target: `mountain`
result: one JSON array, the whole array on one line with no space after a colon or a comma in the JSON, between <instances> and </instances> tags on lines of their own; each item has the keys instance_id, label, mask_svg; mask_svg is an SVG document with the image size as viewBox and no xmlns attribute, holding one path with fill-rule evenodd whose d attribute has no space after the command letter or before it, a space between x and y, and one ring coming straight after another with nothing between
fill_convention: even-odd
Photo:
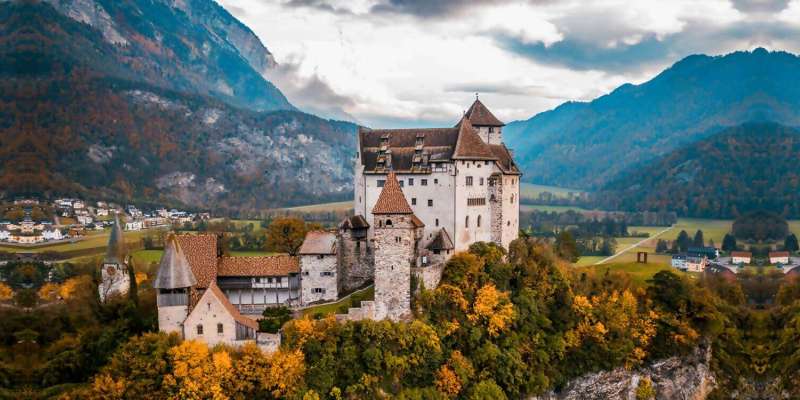
<instances>
[{"instance_id":1,"label":"mountain","mask_svg":"<svg viewBox=\"0 0 800 400\"><path fill-rule=\"evenodd\" d=\"M597 205L606 209L648 211L666 210L677 211L680 216L712 218L730 218L755 210L770 210L783 213L786 217L800 218L800 131L771 123L750 123L726 129L712 136L680 148L655 161L631 167L606 185L603 189L592 194L592 198Z\"/></svg>"},{"instance_id":2,"label":"mountain","mask_svg":"<svg viewBox=\"0 0 800 400\"><path fill-rule=\"evenodd\" d=\"M91 198L178 205L235 212L346 198L352 191L351 162L356 126L350 123L326 120L295 110L276 89L261 78L250 63L267 67L272 60L259 41L246 42L249 30L223 17L231 17L210 0L167 3L146 0L60 2L72 5L66 12L43 2L0 2L0 163L0 189L6 197L23 194L54 196L75 195ZM90 24L69 16L69 10L79 10L88 2L96 12L101 5L107 11ZM246 88L229 96L215 89L216 82L226 82L232 88ZM206 48L210 57L193 58L192 51ZM176 49L186 45L188 50L180 56ZM157 43L137 32L147 32ZM242 40L221 40L235 36Z\"/></svg>"},{"instance_id":3,"label":"mountain","mask_svg":"<svg viewBox=\"0 0 800 400\"><path fill-rule=\"evenodd\" d=\"M724 128L748 122L770 121L789 126L800 126L800 57L784 52L770 52L763 49L757 49L751 52L737 52L722 56L695 55L685 58L642 85L626 84L606 95L587 103L570 102L526 120L513 122L504 129L504 134L525 174L524 179L530 182L583 189L599 189L629 167L657 159L680 147L710 136Z\"/></svg>"},{"instance_id":4,"label":"mountain","mask_svg":"<svg viewBox=\"0 0 800 400\"><path fill-rule=\"evenodd\" d=\"M89 25L101 34L100 43L93 43L94 47L103 46L118 68L104 68L104 73L131 80L139 80L172 90L210 95L238 106L262 110L294 109L281 92L263 77L264 72L276 65L273 57L252 31L212 0L45 0L63 15L75 21Z\"/></svg>"}]
</instances>

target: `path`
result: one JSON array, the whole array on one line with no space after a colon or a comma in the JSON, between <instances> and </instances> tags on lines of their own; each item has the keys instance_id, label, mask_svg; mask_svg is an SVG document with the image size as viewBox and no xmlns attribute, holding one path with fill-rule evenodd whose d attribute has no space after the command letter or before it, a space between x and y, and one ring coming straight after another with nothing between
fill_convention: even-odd
<instances>
[{"instance_id":1,"label":"path","mask_svg":"<svg viewBox=\"0 0 800 400\"><path fill-rule=\"evenodd\" d=\"M649 240L658 238L658 237L674 228L674 224L658 232L654 235L646 238L627 247L613 255L597 262L593 265L598 265L606 263L616 258L626 252L641 245Z\"/></svg>"}]
</instances>

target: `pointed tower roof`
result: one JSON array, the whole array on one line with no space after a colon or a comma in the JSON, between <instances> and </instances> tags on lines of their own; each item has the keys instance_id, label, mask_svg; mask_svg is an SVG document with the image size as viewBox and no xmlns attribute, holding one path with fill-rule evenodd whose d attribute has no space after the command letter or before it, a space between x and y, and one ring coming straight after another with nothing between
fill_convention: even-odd
<instances>
[{"instance_id":1,"label":"pointed tower roof","mask_svg":"<svg viewBox=\"0 0 800 400\"><path fill-rule=\"evenodd\" d=\"M105 260L106 263L111 263L122 264L125 262L127 251L120 222L118 217L115 213L115 221L109 238Z\"/></svg>"},{"instance_id":2,"label":"pointed tower roof","mask_svg":"<svg viewBox=\"0 0 800 400\"><path fill-rule=\"evenodd\" d=\"M481 101L476 97L475 102L470 107L465 115L474 126L500 127L506 125L495 117Z\"/></svg>"},{"instance_id":3,"label":"pointed tower roof","mask_svg":"<svg viewBox=\"0 0 800 400\"><path fill-rule=\"evenodd\" d=\"M458 137L452 159L495 160L496 157L489 146L479 137L466 114L457 125L458 130Z\"/></svg>"},{"instance_id":4,"label":"pointed tower roof","mask_svg":"<svg viewBox=\"0 0 800 400\"><path fill-rule=\"evenodd\" d=\"M181 248L179 243L174 234L170 234L167 238L165 251L161 259L156 278L153 284L153 288L165 289L188 288L196 285L197 282L187 259Z\"/></svg>"},{"instance_id":5,"label":"pointed tower roof","mask_svg":"<svg viewBox=\"0 0 800 400\"><path fill-rule=\"evenodd\" d=\"M413 214L413 211L409 205L395 176L394 172L389 172L386 181L377 201L372 211L373 214Z\"/></svg>"}]
</instances>

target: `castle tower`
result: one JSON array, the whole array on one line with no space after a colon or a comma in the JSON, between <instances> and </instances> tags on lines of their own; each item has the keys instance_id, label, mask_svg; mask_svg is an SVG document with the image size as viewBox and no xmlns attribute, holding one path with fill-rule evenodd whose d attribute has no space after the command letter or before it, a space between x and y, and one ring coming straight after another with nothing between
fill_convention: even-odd
<instances>
[{"instance_id":1,"label":"castle tower","mask_svg":"<svg viewBox=\"0 0 800 400\"><path fill-rule=\"evenodd\" d=\"M401 188L393 172L389 172L384 186L372 211L374 222L375 298L374 320L388 318L395 321L410 318L411 314L410 300L411 296L411 268L417 265L417 250L424 225L414 214L404 196Z\"/></svg>"},{"instance_id":2,"label":"castle tower","mask_svg":"<svg viewBox=\"0 0 800 400\"><path fill-rule=\"evenodd\" d=\"M482 102L478 99L476 94L476 99L465 114L465 116L476 130L485 143L495 145L499 145L503 143L502 128L505 124L495 117Z\"/></svg>"},{"instance_id":3,"label":"castle tower","mask_svg":"<svg viewBox=\"0 0 800 400\"><path fill-rule=\"evenodd\" d=\"M157 299L159 330L166 332L177 332L183 335L183 323L189 313L191 288L196 285L197 281L192 271L188 261L174 234L170 234L166 241L165 252L161 258L159 268L153 286L158 292Z\"/></svg>"},{"instance_id":4,"label":"castle tower","mask_svg":"<svg viewBox=\"0 0 800 400\"><path fill-rule=\"evenodd\" d=\"M107 248L107 252L101 268L101 280L98 286L99 296L102 303L112 296L127 294L130 289L130 285L129 262L127 249L124 240L119 218L115 214L115 222L110 235Z\"/></svg>"}]
</instances>

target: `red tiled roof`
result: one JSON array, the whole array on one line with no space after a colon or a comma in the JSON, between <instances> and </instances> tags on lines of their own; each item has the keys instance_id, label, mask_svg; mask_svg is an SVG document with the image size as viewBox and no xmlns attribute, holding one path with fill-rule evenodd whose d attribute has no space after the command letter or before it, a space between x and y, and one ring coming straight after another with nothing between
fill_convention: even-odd
<instances>
[{"instance_id":1,"label":"red tiled roof","mask_svg":"<svg viewBox=\"0 0 800 400\"><path fill-rule=\"evenodd\" d=\"M770 258L775 257L789 257L790 255L791 254L787 251L776 251L774 252L769 252L769 256Z\"/></svg>"},{"instance_id":2,"label":"red tiled roof","mask_svg":"<svg viewBox=\"0 0 800 400\"><path fill-rule=\"evenodd\" d=\"M737 251L732 251L731 253L731 257L751 257L753 253L749 252Z\"/></svg>"},{"instance_id":3,"label":"red tiled roof","mask_svg":"<svg viewBox=\"0 0 800 400\"><path fill-rule=\"evenodd\" d=\"M412 214L411 217L411 221L414 227L417 228L421 228L425 226L425 224L414 214Z\"/></svg>"},{"instance_id":4,"label":"red tiled roof","mask_svg":"<svg viewBox=\"0 0 800 400\"><path fill-rule=\"evenodd\" d=\"M286 276L292 273L299 273L299 258L286 255L279 255L277 256L261 256L249 257L245 256L239 257L225 257L221 258L217 276Z\"/></svg>"},{"instance_id":5,"label":"red tiled roof","mask_svg":"<svg viewBox=\"0 0 800 400\"><path fill-rule=\"evenodd\" d=\"M336 253L336 236L334 233L325 231L309 231L306 235L302 245L299 250L299 254L304 255L327 255Z\"/></svg>"},{"instance_id":6,"label":"red tiled roof","mask_svg":"<svg viewBox=\"0 0 800 400\"><path fill-rule=\"evenodd\" d=\"M500 127L506 125L495 117L480 100L476 99L465 114L473 126L483 126Z\"/></svg>"},{"instance_id":7,"label":"red tiled roof","mask_svg":"<svg viewBox=\"0 0 800 400\"><path fill-rule=\"evenodd\" d=\"M386 182L372 211L373 214L413 214L413 211L409 205L395 176L394 172L390 172L387 176Z\"/></svg>"},{"instance_id":8,"label":"red tiled roof","mask_svg":"<svg viewBox=\"0 0 800 400\"><path fill-rule=\"evenodd\" d=\"M452 159L468 159L491 160L496 160L497 158L490 148L478 135L468 119L465 116L458 124L459 133Z\"/></svg>"},{"instance_id":9,"label":"red tiled roof","mask_svg":"<svg viewBox=\"0 0 800 400\"><path fill-rule=\"evenodd\" d=\"M259 327L257 322L249 318L242 316L239 312L230 302L225 295L221 290L216 284L217 283L212 282L209 287L209 291L217 298L227 311L235 320L241 324L251 328L257 331Z\"/></svg>"},{"instance_id":10,"label":"red tiled roof","mask_svg":"<svg viewBox=\"0 0 800 400\"><path fill-rule=\"evenodd\" d=\"M176 236L179 245L190 265L193 273L197 281L197 287L202 288L209 287L209 284L215 280L217 275L217 236L213 234L182 234Z\"/></svg>"}]
</instances>

